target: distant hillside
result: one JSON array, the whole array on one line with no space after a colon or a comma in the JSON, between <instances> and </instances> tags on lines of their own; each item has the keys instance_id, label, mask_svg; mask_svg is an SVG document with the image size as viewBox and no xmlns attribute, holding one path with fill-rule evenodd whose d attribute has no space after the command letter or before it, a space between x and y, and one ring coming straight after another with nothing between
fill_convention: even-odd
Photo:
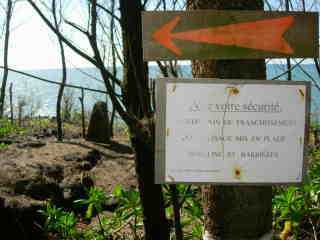
<instances>
[{"instance_id":1,"label":"distant hillside","mask_svg":"<svg viewBox=\"0 0 320 240\"><path fill-rule=\"evenodd\" d=\"M25 98L30 102L34 102L39 103L41 107L38 114L43 115L55 115L55 105L58 88L56 85L46 83L18 74L10 72L9 75L8 85L13 81L14 95L15 102L19 98ZM104 90L105 89L99 73L95 68L83 68L79 69L71 68L67 70L68 83L91 88ZM61 78L61 69L43 69L41 70L28 70L27 72L50 80L59 82ZM285 65L281 65L267 64L267 79L270 79L285 71L286 67ZM86 92L86 109L91 109L93 103L99 99L104 101L106 97L100 94ZM310 81L306 75L297 67L292 71L292 78L295 80ZM320 80L315 68L312 64L306 64L302 67L318 81ZM317 89L313 88L312 94L313 98L313 110L317 110L320 100L320 95ZM162 77L157 66L149 66L149 75L151 78ZM191 69L189 65L181 65L181 73L183 73L183 77L191 78ZM76 106L78 106L78 97L81 91L77 90L72 90L75 100ZM118 69L118 77L121 78L122 74L122 70L120 66ZM284 75L280 79L286 79L288 75Z\"/></svg>"}]
</instances>

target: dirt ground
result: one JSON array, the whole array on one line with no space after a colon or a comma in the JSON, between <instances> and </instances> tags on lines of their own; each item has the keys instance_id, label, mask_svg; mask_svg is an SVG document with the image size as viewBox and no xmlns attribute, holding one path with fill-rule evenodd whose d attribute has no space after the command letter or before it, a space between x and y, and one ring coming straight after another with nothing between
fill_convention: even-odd
<instances>
[{"instance_id":1,"label":"dirt ground","mask_svg":"<svg viewBox=\"0 0 320 240\"><path fill-rule=\"evenodd\" d=\"M14 168L18 168L17 170L35 165L60 165L65 168L70 167L69 161L65 161L65 156L77 157L80 159L91 151L98 151L101 155L101 157L93 168L88 171L72 171L76 174L83 174L84 172L92 178L94 182L94 185L102 188L107 192L111 192L116 185L120 185L126 188L137 186L136 185L134 166L134 156L132 151L128 144L128 141L124 139L114 139L111 144L100 144L86 141L82 139L77 139L65 141L60 143L55 140L55 138L49 138L42 141L46 144L41 147L35 147L21 146L21 144L13 144L8 146L8 148L0 150L0 186L3 186L6 181L13 177ZM68 174L73 174L69 171L65 171L66 178Z\"/></svg>"},{"instance_id":2,"label":"dirt ground","mask_svg":"<svg viewBox=\"0 0 320 240\"><path fill-rule=\"evenodd\" d=\"M127 138L116 138L109 144L101 144L87 141L81 138L69 138L61 142L57 142L55 136L44 137L24 136L14 143L4 148L0 149L0 216L0 225L12 235L11 239L43 239L35 236L42 233L39 229L35 229L35 223L41 225L37 211L42 208L45 202L49 199L64 207L71 205L73 201L83 197L85 190L92 186L101 187L107 194L112 192L116 185L120 185L126 189L137 187L135 172L134 155ZM19 222L20 229L16 230L16 222Z\"/></svg>"}]
</instances>

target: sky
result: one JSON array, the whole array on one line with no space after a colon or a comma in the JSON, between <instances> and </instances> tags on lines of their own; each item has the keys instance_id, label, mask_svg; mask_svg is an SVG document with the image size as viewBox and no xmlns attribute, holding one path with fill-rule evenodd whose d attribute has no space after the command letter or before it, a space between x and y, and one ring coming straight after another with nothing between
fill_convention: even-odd
<instances>
[{"instance_id":1,"label":"sky","mask_svg":"<svg viewBox=\"0 0 320 240\"><path fill-rule=\"evenodd\" d=\"M41 69L60 68L61 64L59 50L56 37L48 28L45 24L26 1L22 1L17 3L14 9L14 13L11 26L11 32L9 50L9 66L13 68L22 70L31 69ZM81 22L85 17L84 9L81 4L77 4L83 0L70 0L67 10L73 10L68 12L68 19L71 19L75 22ZM67 66L71 68L76 67L93 67L90 63L80 57L67 47L66 52ZM71 39L76 39L77 43L81 45L85 50L89 47L86 39L74 34L75 31L71 32L67 32L73 35ZM1 65L3 65L3 50L1 45L0 49ZM307 4L318 1L320 0L307 0ZM268 1L274 4L275 0ZM3 18L3 10L0 17ZM5 0L0 0L1 1L5 2Z\"/></svg>"},{"instance_id":2,"label":"sky","mask_svg":"<svg viewBox=\"0 0 320 240\"><path fill-rule=\"evenodd\" d=\"M12 19L9 52L9 66L18 69L41 69L60 68L61 66L60 54L56 37L49 29L27 2L19 2L14 9L14 14ZM66 58L68 67L92 67L92 65L69 49L70 48L66 48ZM79 14L79 12L76 6L72 6L74 12ZM86 40L82 39L81 42L85 44ZM2 46L1 48L1 56L3 55ZM80 13L77 18L81 18ZM0 62L3 62L2 57Z\"/></svg>"}]
</instances>

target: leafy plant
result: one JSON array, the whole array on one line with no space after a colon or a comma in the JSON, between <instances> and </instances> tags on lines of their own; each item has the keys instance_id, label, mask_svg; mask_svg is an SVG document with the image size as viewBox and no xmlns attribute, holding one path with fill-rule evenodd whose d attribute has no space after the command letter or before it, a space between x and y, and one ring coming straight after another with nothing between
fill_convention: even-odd
<instances>
[{"instance_id":1,"label":"leafy plant","mask_svg":"<svg viewBox=\"0 0 320 240\"><path fill-rule=\"evenodd\" d=\"M50 232L57 234L60 239L77 239L78 233L75 227L76 227L77 219L73 212L66 212L61 208L56 207L52 203L48 202L46 204L44 209L39 211L42 215L46 217L46 221L45 224L44 229L47 233Z\"/></svg>"},{"instance_id":2,"label":"leafy plant","mask_svg":"<svg viewBox=\"0 0 320 240\"><path fill-rule=\"evenodd\" d=\"M10 122L9 120L5 119L1 119L0 122L0 138L6 137L11 134L20 134L24 132L24 130L23 129L18 127Z\"/></svg>"},{"instance_id":3,"label":"leafy plant","mask_svg":"<svg viewBox=\"0 0 320 240\"><path fill-rule=\"evenodd\" d=\"M97 232L95 229L92 229L84 232L85 238L95 236L94 239L100 239L96 236L103 236L105 239L113 235L117 235L119 231L125 227L125 226L129 226L132 232L135 240L139 238L138 230L142 227L142 210L140 201L139 192L133 189L129 190L125 190L120 186L116 186L114 190L112 195L106 196L103 190L95 187L90 188L88 192L88 198L75 201L76 204L84 205L87 206L85 217L89 219L92 218L93 214L96 212L99 223L99 228ZM117 208L116 208L112 216L108 218L101 216L103 208L107 201L112 199L119 204Z\"/></svg>"},{"instance_id":4,"label":"leafy plant","mask_svg":"<svg viewBox=\"0 0 320 240\"><path fill-rule=\"evenodd\" d=\"M195 187L188 185L178 184L176 186L178 193L179 197L178 199L181 211L181 226L184 231L184 239L201 239L203 234L203 212L201 204L200 191L201 191L199 187ZM172 207L171 194L167 185L165 185L164 188L165 203L167 207L166 210L167 215L169 218L173 218L173 209Z\"/></svg>"},{"instance_id":5,"label":"leafy plant","mask_svg":"<svg viewBox=\"0 0 320 240\"><path fill-rule=\"evenodd\" d=\"M105 205L107 198L107 197L103 190L99 188L95 187L91 187L88 192L88 199L84 199L76 200L75 203L81 205L87 205L86 218L90 219L92 217L94 209L97 213L97 214L101 213L103 209L103 205Z\"/></svg>"},{"instance_id":6,"label":"leafy plant","mask_svg":"<svg viewBox=\"0 0 320 240\"><path fill-rule=\"evenodd\" d=\"M100 232L101 232L103 236L105 236L105 232L101 219L100 214L103 210L103 206L105 205L107 198L107 197L103 190L96 187L91 187L88 192L88 199L84 199L76 200L75 202L76 204L85 205L87 206L86 214L85 215L87 219L91 219L93 215L93 211L96 211L99 223L100 228Z\"/></svg>"},{"instance_id":7,"label":"leafy plant","mask_svg":"<svg viewBox=\"0 0 320 240\"><path fill-rule=\"evenodd\" d=\"M142 208L140 200L139 192L136 190L130 189L132 190L124 190L120 185L116 186L113 192L113 197L115 197L119 202L119 207L115 210L114 215L118 222L119 220L120 225L128 224L134 236L134 239L138 239L138 231L142 226Z\"/></svg>"},{"instance_id":8,"label":"leafy plant","mask_svg":"<svg viewBox=\"0 0 320 240\"><path fill-rule=\"evenodd\" d=\"M275 197L273 199L274 224L276 230L282 230L280 237L286 236L289 232L297 239L304 239L305 237L300 235L302 234L301 228L304 232L311 231L313 235L317 235L317 227L320 223L319 218L320 220L320 150L315 149L309 153L311 161L307 175L303 184L299 187L277 188Z\"/></svg>"},{"instance_id":9,"label":"leafy plant","mask_svg":"<svg viewBox=\"0 0 320 240\"><path fill-rule=\"evenodd\" d=\"M8 145L4 143L0 143L0 150L3 149L7 148L8 146Z\"/></svg>"}]
</instances>

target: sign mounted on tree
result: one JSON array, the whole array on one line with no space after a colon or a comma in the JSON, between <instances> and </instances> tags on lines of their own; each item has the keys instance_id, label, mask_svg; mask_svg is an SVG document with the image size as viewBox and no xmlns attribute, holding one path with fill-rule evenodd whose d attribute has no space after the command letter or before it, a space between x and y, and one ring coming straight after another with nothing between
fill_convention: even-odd
<instances>
[{"instance_id":1,"label":"sign mounted on tree","mask_svg":"<svg viewBox=\"0 0 320 240\"><path fill-rule=\"evenodd\" d=\"M243 184L259 184L302 183L305 172L305 161L310 102L310 82L296 82L245 80L227 80L197 79L197 81L178 79L162 79L156 82L156 118L156 183L175 183L179 182L188 183Z\"/></svg>"},{"instance_id":2,"label":"sign mounted on tree","mask_svg":"<svg viewBox=\"0 0 320 240\"><path fill-rule=\"evenodd\" d=\"M226 11L200 10L198 11L164 12L142 12L143 32L143 48L145 60L199 59L247 59L270 58L293 57L317 57L319 53L318 48L318 13L301 13L249 11Z\"/></svg>"}]
</instances>

